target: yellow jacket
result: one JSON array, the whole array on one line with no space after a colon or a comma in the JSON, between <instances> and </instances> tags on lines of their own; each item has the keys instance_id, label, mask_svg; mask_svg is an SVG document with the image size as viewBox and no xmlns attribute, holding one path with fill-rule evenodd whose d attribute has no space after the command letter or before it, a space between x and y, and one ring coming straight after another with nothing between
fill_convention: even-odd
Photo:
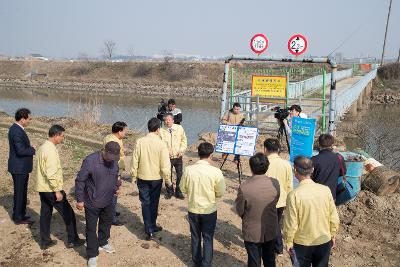
<instances>
[{"instance_id":1,"label":"yellow jacket","mask_svg":"<svg viewBox=\"0 0 400 267\"><path fill-rule=\"evenodd\" d=\"M117 137L113 134L110 134L105 137L104 136L103 142L103 146L105 146L105 144L112 141L117 142L120 146L120 159L118 163L120 170L125 170L125 158L123 141Z\"/></svg>"},{"instance_id":2,"label":"yellow jacket","mask_svg":"<svg viewBox=\"0 0 400 267\"><path fill-rule=\"evenodd\" d=\"M274 178L279 181L280 189L280 196L276 208L286 207L286 202L287 194L293 190L293 179L292 168L290 164L287 160L282 159L278 154L274 153L267 157L270 164L268 169L266 173L266 176Z\"/></svg>"},{"instance_id":3,"label":"yellow jacket","mask_svg":"<svg viewBox=\"0 0 400 267\"><path fill-rule=\"evenodd\" d=\"M323 244L328 242L337 234L339 226L339 219L335 204L329 187L313 182L310 178L300 182L298 187L288 194L284 218L283 229L283 238L284 242L287 247L293 247L293 243L306 246L314 246Z\"/></svg>"},{"instance_id":4,"label":"yellow jacket","mask_svg":"<svg viewBox=\"0 0 400 267\"><path fill-rule=\"evenodd\" d=\"M171 184L171 168L168 150L165 142L161 140L160 136L155 133L148 133L147 135L138 139L133 153L131 171L131 175L133 179L138 178L142 180L153 180L164 179L165 183L169 185Z\"/></svg>"},{"instance_id":5,"label":"yellow jacket","mask_svg":"<svg viewBox=\"0 0 400 267\"><path fill-rule=\"evenodd\" d=\"M182 126L174 123L170 129L165 127L165 125L160 131L161 139L166 142L169 152L170 158L178 158L178 153L183 154L185 151L187 147L187 140L185 132Z\"/></svg>"},{"instance_id":6,"label":"yellow jacket","mask_svg":"<svg viewBox=\"0 0 400 267\"><path fill-rule=\"evenodd\" d=\"M41 192L57 192L63 190L63 178L62 169L60 161L58 152L56 147L51 141L47 140L40 146L36 153L37 168L36 191Z\"/></svg>"},{"instance_id":7,"label":"yellow jacket","mask_svg":"<svg viewBox=\"0 0 400 267\"><path fill-rule=\"evenodd\" d=\"M215 212L217 209L216 202L216 198L219 198L223 196L225 189L225 181L221 170L212 166L205 160L199 160L194 164L185 168L180 185L181 192L188 194L188 210L193 213L200 214L209 214Z\"/></svg>"},{"instance_id":8,"label":"yellow jacket","mask_svg":"<svg viewBox=\"0 0 400 267\"><path fill-rule=\"evenodd\" d=\"M243 113L235 114L229 111L227 111L222 118L221 121L222 124L238 125L244 117Z\"/></svg>"}]
</instances>

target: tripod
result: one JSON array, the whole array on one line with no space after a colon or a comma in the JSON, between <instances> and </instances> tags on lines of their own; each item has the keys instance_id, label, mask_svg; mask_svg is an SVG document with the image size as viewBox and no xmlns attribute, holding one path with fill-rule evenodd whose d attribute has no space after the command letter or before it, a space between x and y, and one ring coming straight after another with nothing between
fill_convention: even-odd
<instances>
[{"instance_id":1,"label":"tripod","mask_svg":"<svg viewBox=\"0 0 400 267\"><path fill-rule=\"evenodd\" d=\"M290 153L290 145L288 139L287 132L285 126L282 119L281 121L280 119L280 126L278 132L278 133L277 137L280 141L282 137L284 134L286 142L288 149L289 155Z\"/></svg>"},{"instance_id":2,"label":"tripod","mask_svg":"<svg viewBox=\"0 0 400 267\"><path fill-rule=\"evenodd\" d=\"M240 155L236 155L235 153L236 164L238 175L239 180L239 184L241 184L242 169L241 158L240 160ZM230 154L224 154L224 159L220 167L221 171L222 169L222 168L225 163L226 162L229 155Z\"/></svg>"}]
</instances>

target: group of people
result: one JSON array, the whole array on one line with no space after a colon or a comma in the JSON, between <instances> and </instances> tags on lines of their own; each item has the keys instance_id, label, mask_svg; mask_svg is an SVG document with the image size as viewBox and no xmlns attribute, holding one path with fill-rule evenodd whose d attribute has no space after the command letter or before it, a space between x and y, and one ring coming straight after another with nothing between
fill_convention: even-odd
<instances>
[{"instance_id":1,"label":"group of people","mask_svg":"<svg viewBox=\"0 0 400 267\"><path fill-rule=\"evenodd\" d=\"M85 211L86 227L86 249L89 266L97 266L97 258L100 249L112 254L115 250L109 242L111 225L121 225L116 209L117 197L120 191L122 171L128 171L138 187L146 240L153 240L163 228L157 224L158 207L163 183L166 189L165 198L188 199L188 219L190 228L192 260L195 266L211 266L213 255L213 238L217 221L217 200L223 196L225 191L225 181L221 169L212 166L214 147L211 143L203 142L198 147L199 161L184 168L182 157L187 147L186 135L182 126L174 122L174 114L166 113L163 117L163 126L158 117L148 120L148 134L137 139L129 170L125 161L123 140L128 128L125 122L117 122L113 124L111 133L104 138L102 149L89 155L84 159L75 180L76 209ZM278 139L269 138L264 141L264 153L257 153L249 159L252 177L240 185L235 203L236 212L242 219L242 229L244 242L248 256L248 266L261 266L261 260L265 266L275 266L275 256L283 253L285 246L290 255L296 257L301 266L327 266L331 247L335 244L339 221L334 202L337 178L345 173L343 159L331 150L335 139L330 135L324 134L319 137L320 154L312 158L299 157L294 160L294 175L301 182L297 188L293 189L292 165L279 156L280 148ZM9 171L12 175L14 183L14 205L12 218L16 224L31 224L32 220L26 215L27 187L33 157L36 153L37 171L36 188L41 200L40 223L41 248L46 249L56 244L50 237L51 214L55 208L64 220L68 234L66 246L70 248L83 245L85 240L80 239L77 233L75 215L63 189L63 178L61 162L56 145L63 141L65 129L59 125L50 126L47 139L36 151L31 145L25 129L32 120L30 110L23 108L16 111L14 124L9 129ZM235 105L222 119L224 123L239 124L243 117L240 112L240 104ZM176 173L175 188L172 179L173 168Z\"/></svg>"}]
</instances>

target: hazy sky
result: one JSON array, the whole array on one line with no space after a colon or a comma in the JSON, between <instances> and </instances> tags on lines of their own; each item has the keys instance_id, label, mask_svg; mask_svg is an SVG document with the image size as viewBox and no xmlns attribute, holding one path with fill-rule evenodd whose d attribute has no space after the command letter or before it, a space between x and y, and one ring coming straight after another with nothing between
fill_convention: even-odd
<instances>
[{"instance_id":1,"label":"hazy sky","mask_svg":"<svg viewBox=\"0 0 400 267\"><path fill-rule=\"evenodd\" d=\"M100 56L104 40L109 39L116 41L118 54L128 54L133 48L136 55L152 55L167 50L175 54L190 54L206 56L226 56L231 54L252 55L249 45L250 39L254 33L265 33L271 42L266 54L287 56L287 41L292 34L300 33L308 37L309 43L307 54L324 56L328 54L347 38L352 36L338 51L347 56L381 56L382 47L389 0L284 0L276 1L196 0L161 0L157 1L145 0L138 1L130 0L0 0L0 54L22 56L31 53L38 53L52 57L76 57L80 53L85 53L91 56ZM385 57L397 57L400 46L400 0L393 0Z\"/></svg>"}]
</instances>

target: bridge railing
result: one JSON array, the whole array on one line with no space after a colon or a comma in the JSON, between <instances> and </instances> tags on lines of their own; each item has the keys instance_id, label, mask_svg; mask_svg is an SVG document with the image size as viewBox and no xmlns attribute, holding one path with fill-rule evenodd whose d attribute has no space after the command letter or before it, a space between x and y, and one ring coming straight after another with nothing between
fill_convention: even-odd
<instances>
[{"instance_id":1,"label":"bridge railing","mask_svg":"<svg viewBox=\"0 0 400 267\"><path fill-rule=\"evenodd\" d=\"M302 81L291 83L289 83L288 97L291 98L295 98L312 92L320 88L322 88L324 81L323 75L318 75L311 78ZM353 76L353 69L345 69L347 70L338 71L336 74L336 79L337 81L345 79ZM325 78L325 83L326 85L330 85L331 81L331 73L328 73Z\"/></svg>"},{"instance_id":2,"label":"bridge railing","mask_svg":"<svg viewBox=\"0 0 400 267\"><path fill-rule=\"evenodd\" d=\"M323 75L318 75L311 78L302 81L289 83L288 94L288 98L296 98L312 92L322 87L324 82L323 79ZM336 80L339 81L353 76L353 69L345 69L347 70L338 71L336 75ZM233 102L239 102L241 97L251 97L251 90L244 90L233 95ZM325 78L325 82L326 86L330 85L331 79L331 73L328 73Z\"/></svg>"},{"instance_id":3,"label":"bridge railing","mask_svg":"<svg viewBox=\"0 0 400 267\"><path fill-rule=\"evenodd\" d=\"M360 80L352 86L343 91L342 91L336 96L335 119L336 120L340 120L340 119L347 111L351 106L358 98L362 92L368 84L371 81L375 78L377 73L377 69L374 69L367 74Z\"/></svg>"}]
</instances>

